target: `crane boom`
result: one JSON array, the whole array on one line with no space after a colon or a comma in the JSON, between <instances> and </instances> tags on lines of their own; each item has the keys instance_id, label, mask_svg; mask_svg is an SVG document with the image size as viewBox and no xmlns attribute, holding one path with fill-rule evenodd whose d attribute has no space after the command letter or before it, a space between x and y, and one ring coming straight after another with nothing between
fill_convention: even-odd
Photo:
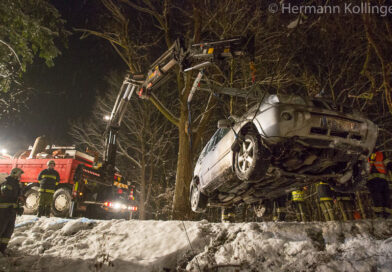
<instances>
[{"instance_id":1,"label":"crane boom","mask_svg":"<svg viewBox=\"0 0 392 272\"><path fill-rule=\"evenodd\" d=\"M168 79L169 72L178 65L182 72L187 72L193 70L199 70L215 62L240 56L248 55L253 59L254 50L253 46L254 42L254 37L249 38L241 37L236 37L230 39L194 44L187 49L181 39L177 39L170 48L155 61L150 67L145 75L128 75L123 82L114 105L106 128L105 137L105 144L103 158L103 169L100 170L104 177L112 177L115 171L115 167L117 147L117 137L123 118L132 95L136 90L140 98L148 98L151 91L159 87ZM201 76L197 76L196 80L200 81Z\"/></svg>"}]
</instances>

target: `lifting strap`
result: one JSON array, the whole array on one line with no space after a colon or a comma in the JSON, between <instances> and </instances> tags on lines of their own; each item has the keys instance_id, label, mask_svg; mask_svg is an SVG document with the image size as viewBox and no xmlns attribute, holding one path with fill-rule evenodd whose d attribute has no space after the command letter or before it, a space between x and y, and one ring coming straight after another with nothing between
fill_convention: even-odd
<instances>
[{"instance_id":1,"label":"lifting strap","mask_svg":"<svg viewBox=\"0 0 392 272\"><path fill-rule=\"evenodd\" d=\"M192 144L192 125L191 106L191 102L193 98L193 96L199 86L201 79L204 73L204 69L201 69L198 74L193 83L192 87L188 96L187 102L188 114L188 122L187 131L189 139L190 145L190 149L191 151L193 147Z\"/></svg>"}]
</instances>

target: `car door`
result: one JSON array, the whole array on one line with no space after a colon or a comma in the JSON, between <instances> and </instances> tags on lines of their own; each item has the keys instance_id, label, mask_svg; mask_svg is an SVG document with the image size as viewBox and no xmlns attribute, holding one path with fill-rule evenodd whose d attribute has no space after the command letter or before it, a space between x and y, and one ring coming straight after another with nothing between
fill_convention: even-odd
<instances>
[{"instance_id":1,"label":"car door","mask_svg":"<svg viewBox=\"0 0 392 272\"><path fill-rule=\"evenodd\" d=\"M232 155L231 146L235 140L234 133L230 128L220 128L214 140L214 144L212 148L209 153L210 153L209 177L211 180L215 180L221 176L225 171L231 168L232 162Z\"/></svg>"},{"instance_id":2,"label":"car door","mask_svg":"<svg viewBox=\"0 0 392 272\"><path fill-rule=\"evenodd\" d=\"M211 161L210 163L211 157L211 156L210 152L213 148L216 136L218 131L214 133L214 134L208 142L202 152L199 159L201 161L197 162L200 164L199 177L201 184L202 187L205 187L210 181L210 172L209 174L210 167Z\"/></svg>"}]
</instances>

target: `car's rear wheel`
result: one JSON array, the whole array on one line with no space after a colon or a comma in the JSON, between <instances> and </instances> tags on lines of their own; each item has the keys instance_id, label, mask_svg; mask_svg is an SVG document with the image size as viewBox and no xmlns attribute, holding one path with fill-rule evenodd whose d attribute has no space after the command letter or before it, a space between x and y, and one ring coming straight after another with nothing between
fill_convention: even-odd
<instances>
[{"instance_id":1,"label":"car's rear wheel","mask_svg":"<svg viewBox=\"0 0 392 272\"><path fill-rule=\"evenodd\" d=\"M191 187L191 193L190 191L191 198L190 196L191 207L192 211L198 213L204 213L206 210L208 199L208 197L201 192L200 189L200 184L196 184L194 181Z\"/></svg>"},{"instance_id":2,"label":"car's rear wheel","mask_svg":"<svg viewBox=\"0 0 392 272\"><path fill-rule=\"evenodd\" d=\"M234 167L237 178L243 181L257 181L261 179L265 174L269 166L270 162L270 158L268 150L261 146L258 139L257 135L253 133L248 133L244 138L235 154L235 163Z\"/></svg>"}]
</instances>

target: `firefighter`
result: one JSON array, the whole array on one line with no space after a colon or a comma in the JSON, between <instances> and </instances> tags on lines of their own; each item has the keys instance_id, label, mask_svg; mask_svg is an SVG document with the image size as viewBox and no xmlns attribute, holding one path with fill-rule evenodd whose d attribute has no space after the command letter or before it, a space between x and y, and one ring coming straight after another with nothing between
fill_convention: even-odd
<instances>
[{"instance_id":1,"label":"firefighter","mask_svg":"<svg viewBox=\"0 0 392 272\"><path fill-rule=\"evenodd\" d=\"M277 222L280 221L285 221L287 211L286 204L287 200L287 196L285 195L274 200L273 207L273 221Z\"/></svg>"},{"instance_id":2,"label":"firefighter","mask_svg":"<svg viewBox=\"0 0 392 272\"><path fill-rule=\"evenodd\" d=\"M325 221L333 221L335 220L335 216L333 206L333 199L334 195L332 190L328 183L320 182L316 185L316 189L318 196L319 204L323 215L325 219Z\"/></svg>"},{"instance_id":3,"label":"firefighter","mask_svg":"<svg viewBox=\"0 0 392 272\"><path fill-rule=\"evenodd\" d=\"M235 222L235 209L232 207L222 207L221 210L221 221L222 223Z\"/></svg>"},{"instance_id":4,"label":"firefighter","mask_svg":"<svg viewBox=\"0 0 392 272\"><path fill-rule=\"evenodd\" d=\"M305 222L308 221L305 203L305 197L304 199L305 191L303 190L294 190L296 191L292 191L291 198L292 196L292 202L293 202L296 213L297 221L301 222Z\"/></svg>"},{"instance_id":5,"label":"firefighter","mask_svg":"<svg viewBox=\"0 0 392 272\"><path fill-rule=\"evenodd\" d=\"M1 185L0 200L0 252L4 254L14 229L16 217L16 214L23 214L23 208L20 208L19 202L23 200L22 191L20 187L19 182L21 176L24 172L19 168L15 168L11 170L11 173Z\"/></svg>"},{"instance_id":6,"label":"firefighter","mask_svg":"<svg viewBox=\"0 0 392 272\"><path fill-rule=\"evenodd\" d=\"M389 188L388 181L388 170L390 171L392 168L392 162L386 158L384 161L384 155L381 151L377 151L372 153L368 159L370 166L370 174L368 178L367 185L369 191L371 195L373 202L373 210L376 216L385 218L390 217L392 213Z\"/></svg>"},{"instance_id":7,"label":"firefighter","mask_svg":"<svg viewBox=\"0 0 392 272\"><path fill-rule=\"evenodd\" d=\"M340 211L343 221L353 220L355 211L354 208L355 204L354 203L352 194L349 193L335 192L335 195L336 203Z\"/></svg>"},{"instance_id":8,"label":"firefighter","mask_svg":"<svg viewBox=\"0 0 392 272\"><path fill-rule=\"evenodd\" d=\"M54 169L55 165L55 161L50 159L47 163L48 168L41 171L38 177L38 180L40 184L40 190L39 188L40 197L37 216L40 217L43 215L49 217L51 210L51 206L53 199L53 195L57 188L60 180L59 173Z\"/></svg>"}]
</instances>

